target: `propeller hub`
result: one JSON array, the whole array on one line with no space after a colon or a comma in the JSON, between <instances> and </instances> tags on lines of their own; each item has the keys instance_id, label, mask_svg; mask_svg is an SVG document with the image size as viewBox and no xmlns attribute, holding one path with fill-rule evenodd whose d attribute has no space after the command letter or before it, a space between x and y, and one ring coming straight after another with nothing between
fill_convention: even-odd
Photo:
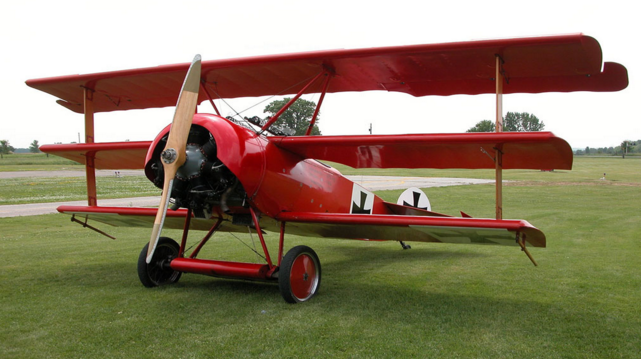
<instances>
[{"instance_id":1,"label":"propeller hub","mask_svg":"<svg viewBox=\"0 0 641 359\"><path fill-rule=\"evenodd\" d=\"M171 164L176 160L177 156L176 150L172 148L170 148L163 151L162 150L161 157L162 161L166 164Z\"/></svg>"}]
</instances>

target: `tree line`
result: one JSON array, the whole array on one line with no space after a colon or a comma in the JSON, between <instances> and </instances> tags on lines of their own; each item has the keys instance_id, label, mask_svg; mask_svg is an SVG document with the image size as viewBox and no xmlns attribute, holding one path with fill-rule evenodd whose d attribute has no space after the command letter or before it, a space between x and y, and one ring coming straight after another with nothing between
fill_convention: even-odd
<instances>
[{"instance_id":1,"label":"tree line","mask_svg":"<svg viewBox=\"0 0 641 359\"><path fill-rule=\"evenodd\" d=\"M641 140L634 141L624 140L619 146L601 147L589 147L589 146L584 149L579 149L575 150L574 154L579 156L584 155L598 155L621 156L624 158L628 155L638 156L641 155Z\"/></svg>"},{"instance_id":2,"label":"tree line","mask_svg":"<svg viewBox=\"0 0 641 359\"><path fill-rule=\"evenodd\" d=\"M20 150L21 149L17 149L10 144L9 140L3 139L4 140L0 140L0 158L3 158L4 155L10 154ZM34 140L29 147L29 152L34 153L38 153L40 152L39 147L40 146L37 140Z\"/></svg>"},{"instance_id":3,"label":"tree line","mask_svg":"<svg viewBox=\"0 0 641 359\"><path fill-rule=\"evenodd\" d=\"M508 112L503 119L503 131L508 132L542 131L545 127L544 123L538 119L535 115L527 113ZM583 149L574 150L574 155L599 155L622 156L624 159L626 155L637 155L641 154L641 140L634 141L626 140L617 146L595 148L587 147ZM482 120L474 126L465 132L495 132L495 122L488 120Z\"/></svg>"},{"instance_id":4,"label":"tree line","mask_svg":"<svg viewBox=\"0 0 641 359\"><path fill-rule=\"evenodd\" d=\"M524 112L521 113L517 112L507 112L506 116L503 119L503 132L528 132L543 131L545 127L545 124L532 114ZM494 121L486 120L482 120L465 132L495 132L496 126Z\"/></svg>"}]
</instances>

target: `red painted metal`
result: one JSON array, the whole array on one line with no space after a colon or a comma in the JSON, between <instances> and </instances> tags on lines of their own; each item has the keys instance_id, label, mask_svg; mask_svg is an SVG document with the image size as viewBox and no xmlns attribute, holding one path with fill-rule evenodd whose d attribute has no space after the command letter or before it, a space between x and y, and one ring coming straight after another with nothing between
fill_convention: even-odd
<instances>
[{"instance_id":1,"label":"red painted metal","mask_svg":"<svg viewBox=\"0 0 641 359\"><path fill-rule=\"evenodd\" d=\"M278 265L280 268L281 264L283 255L284 246L284 242L285 228L286 222L282 221L284 222L280 222L279 246L278 253Z\"/></svg>"},{"instance_id":2,"label":"red painted metal","mask_svg":"<svg viewBox=\"0 0 641 359\"><path fill-rule=\"evenodd\" d=\"M86 175L86 179L88 202L88 206L97 206L97 197L96 176L95 172L96 168L95 163L94 153L91 152L86 154L85 171Z\"/></svg>"},{"instance_id":3,"label":"red painted metal","mask_svg":"<svg viewBox=\"0 0 641 359\"><path fill-rule=\"evenodd\" d=\"M84 109L85 135L85 143L95 143L94 124L94 108L93 103L94 91L91 89L86 87L83 89L84 93L84 103L83 105ZM86 157L85 165L87 194L89 206L97 206L97 194L95 168L95 153L91 152L85 153Z\"/></svg>"},{"instance_id":4,"label":"red painted metal","mask_svg":"<svg viewBox=\"0 0 641 359\"><path fill-rule=\"evenodd\" d=\"M609 62L603 63L600 45L594 38L580 34L567 35L374 48L325 51L208 61L202 61L202 80L208 84L215 84L217 95L221 98L253 97L277 94L288 95L300 92L304 84L293 85L304 79L312 77L330 66L336 75L328 92L333 93L351 91L390 91L407 93L414 96L495 93L494 68L495 55L499 54L505 62L504 66L509 83L505 84L504 94L583 91L618 91L628 86L627 70L620 64ZM189 64L179 64L93 74L65 76L30 80L26 84L61 99L58 103L78 113L82 113L83 87L95 89L94 112L100 112L174 106ZM319 93L319 88L307 88L306 93ZM207 101L204 91L199 97L198 102Z\"/></svg>"},{"instance_id":5,"label":"red painted metal","mask_svg":"<svg viewBox=\"0 0 641 359\"><path fill-rule=\"evenodd\" d=\"M56 209L61 213L77 216L83 218L88 216L91 220L119 227L129 227L150 228L153 224L157 209L155 208L129 207L111 207L89 206L60 206ZM180 209L175 211L171 210L167 211L164 225L164 229L175 229L182 230L184 227L185 217L187 213L187 209ZM224 214L218 214L209 219L192 218L190 224L191 230L196 230L207 231L211 229L214 222L219 219L224 220L228 220L232 218ZM233 226L229 226L226 230L231 232L246 233L246 228ZM237 212L241 209L231 208Z\"/></svg>"},{"instance_id":6,"label":"red painted metal","mask_svg":"<svg viewBox=\"0 0 641 359\"><path fill-rule=\"evenodd\" d=\"M324 75L327 76L327 77L323 86L319 100L305 135L309 136L310 135L312 131L316 121L321 107L326 94L329 83L332 77L328 72Z\"/></svg>"},{"instance_id":7,"label":"red painted metal","mask_svg":"<svg viewBox=\"0 0 641 359\"><path fill-rule=\"evenodd\" d=\"M270 270L274 269L273 263L272 263L268 248L267 248L266 244L259 222L259 220L254 210L250 206L250 211L254 225L256 231L259 237L260 242L263 249L268 266Z\"/></svg>"},{"instance_id":8,"label":"red painted metal","mask_svg":"<svg viewBox=\"0 0 641 359\"><path fill-rule=\"evenodd\" d=\"M527 241L535 247L546 247L546 235L528 222L523 220L502 220L478 218L439 217L417 216L404 216L380 214L363 215L335 213L304 213L286 212L277 216L277 220L287 222L290 233L303 232L313 233L317 236L333 238L360 239L375 239L429 242L449 242L447 237L456 234L462 238L472 239L469 243L493 243L484 239L502 238L502 244L506 240L511 244L517 244L513 239L516 233L522 233L526 235ZM442 236L434 236L431 231L450 233ZM482 235L485 229L493 233L489 235ZM473 242L476 237L484 240Z\"/></svg>"},{"instance_id":9,"label":"red painted metal","mask_svg":"<svg viewBox=\"0 0 641 359\"><path fill-rule=\"evenodd\" d=\"M290 275L290 281L292 294L296 297L301 299L308 298L312 293L317 285L317 278L318 274L314 260L307 254L303 253L296 258L292 264Z\"/></svg>"},{"instance_id":10,"label":"red painted metal","mask_svg":"<svg viewBox=\"0 0 641 359\"><path fill-rule=\"evenodd\" d=\"M496 147L503 146L503 169L540 169L544 168L571 169L573 160L572 150L568 143L549 132L529 132L507 133L498 133L425 134L387 135L325 136L273 137L269 140L279 147L304 157L341 163L356 168L451 168L486 169L495 168L495 162L483 152L493 153Z\"/></svg>"},{"instance_id":11,"label":"red painted metal","mask_svg":"<svg viewBox=\"0 0 641 359\"><path fill-rule=\"evenodd\" d=\"M263 131L267 130L272 124L276 122L281 115L301 96L315 81L325 73L321 72L306 84L299 92L270 119L261 129Z\"/></svg>"},{"instance_id":12,"label":"red painted metal","mask_svg":"<svg viewBox=\"0 0 641 359\"><path fill-rule=\"evenodd\" d=\"M207 98L218 116L222 116L220 112L214 102L212 97L204 83L201 82L201 88L204 92L207 97Z\"/></svg>"},{"instance_id":13,"label":"red painted metal","mask_svg":"<svg viewBox=\"0 0 641 359\"><path fill-rule=\"evenodd\" d=\"M64 205L58 207L57 210L62 213L72 213L95 214L113 214L116 209L119 215L132 216L155 216L157 209L155 208L127 207L96 207L74 206L68 206ZM180 209L175 211L167 211L166 217L173 217L184 218L187 213L187 209Z\"/></svg>"},{"instance_id":14,"label":"red painted metal","mask_svg":"<svg viewBox=\"0 0 641 359\"><path fill-rule=\"evenodd\" d=\"M185 258L174 258L170 264L171 268L177 271L191 273L220 277L248 279L259 279L261 280L272 279L268 276L269 266L264 264L259 264L219 261Z\"/></svg>"}]
</instances>

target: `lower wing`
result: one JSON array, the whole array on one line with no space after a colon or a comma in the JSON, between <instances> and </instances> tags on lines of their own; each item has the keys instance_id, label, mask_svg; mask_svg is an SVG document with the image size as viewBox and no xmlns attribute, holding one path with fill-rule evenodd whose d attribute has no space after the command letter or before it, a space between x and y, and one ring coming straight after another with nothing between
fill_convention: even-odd
<instances>
[{"instance_id":1,"label":"lower wing","mask_svg":"<svg viewBox=\"0 0 641 359\"><path fill-rule=\"evenodd\" d=\"M320 213L302 213L286 212L276 216L278 221L286 222L288 232L296 232L302 234L334 238L409 241L453 243L518 245L517 239L520 237L535 247L546 247L546 236L539 230L526 221L522 220L504 220L448 217L383 215L338 214Z\"/></svg>"},{"instance_id":2,"label":"lower wing","mask_svg":"<svg viewBox=\"0 0 641 359\"><path fill-rule=\"evenodd\" d=\"M58 212L75 216L86 220L90 220L118 227L129 227L152 228L158 208L126 207L110 207L88 206L61 206L57 208ZM174 211L167 211L166 217L163 228L178 229L183 229L188 210L182 209ZM217 218L205 219L196 218L192 217L190 224L190 229L201 230L209 230Z\"/></svg>"},{"instance_id":3,"label":"lower wing","mask_svg":"<svg viewBox=\"0 0 641 359\"><path fill-rule=\"evenodd\" d=\"M546 247L546 238L542 232L524 220L503 220L472 218L402 215L374 215L284 212L277 216L275 221L264 218L268 222L260 225L263 229L278 231L277 222L286 222L287 232L300 235L332 238L432 242L482 244L518 245L517 239L520 237L535 247ZM152 228L157 209L153 208L78 206L60 206L58 212L115 226ZM183 229L187 212L187 210L167 211L164 228ZM197 230L210 230L218 216L209 219L191 218L190 229ZM246 227L231 225L226 227L223 231L246 231ZM226 215L220 215L230 220Z\"/></svg>"}]
</instances>

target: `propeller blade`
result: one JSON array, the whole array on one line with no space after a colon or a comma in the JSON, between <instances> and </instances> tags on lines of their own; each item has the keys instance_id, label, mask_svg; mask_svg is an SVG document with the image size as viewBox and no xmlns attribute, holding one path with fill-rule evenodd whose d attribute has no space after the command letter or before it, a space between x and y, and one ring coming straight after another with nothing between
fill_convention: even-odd
<instances>
[{"instance_id":1,"label":"propeller blade","mask_svg":"<svg viewBox=\"0 0 641 359\"><path fill-rule=\"evenodd\" d=\"M146 260L148 264L150 263L161 233L162 227L164 222L174 178L179 168L183 165L186 160L186 147L192 120L196 110L199 89L200 85L201 63L201 59L200 55L196 55L186 75L177 104L173 120L166 145L161 155L161 158L164 170L164 179L162 196L156 216L153 227Z\"/></svg>"}]
</instances>

